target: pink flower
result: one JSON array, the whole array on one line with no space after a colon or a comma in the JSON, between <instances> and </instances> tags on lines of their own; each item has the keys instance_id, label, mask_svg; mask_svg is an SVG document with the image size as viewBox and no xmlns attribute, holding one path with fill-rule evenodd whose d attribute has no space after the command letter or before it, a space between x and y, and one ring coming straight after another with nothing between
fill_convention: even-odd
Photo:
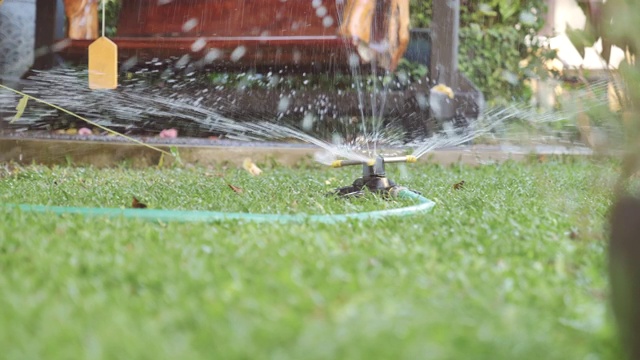
<instances>
[{"instance_id":1,"label":"pink flower","mask_svg":"<svg viewBox=\"0 0 640 360\"><path fill-rule=\"evenodd\" d=\"M178 132L176 129L172 128L170 129L165 129L160 132L159 137L162 138L177 138L178 136Z\"/></svg>"},{"instance_id":2,"label":"pink flower","mask_svg":"<svg viewBox=\"0 0 640 360\"><path fill-rule=\"evenodd\" d=\"M92 130L88 129L90 128L83 127L78 130L78 135L79 135L83 136L92 135Z\"/></svg>"}]
</instances>

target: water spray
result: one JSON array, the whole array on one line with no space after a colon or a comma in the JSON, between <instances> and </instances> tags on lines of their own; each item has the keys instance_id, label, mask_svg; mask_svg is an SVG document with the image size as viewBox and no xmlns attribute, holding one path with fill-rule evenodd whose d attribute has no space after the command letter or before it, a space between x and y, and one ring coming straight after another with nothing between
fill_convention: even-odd
<instances>
[{"instance_id":1,"label":"water spray","mask_svg":"<svg viewBox=\"0 0 640 360\"><path fill-rule=\"evenodd\" d=\"M413 163L417 162L417 157L410 155L405 156L385 157L380 155L375 158L364 161L354 160L336 160L330 165L335 168L358 165L362 165L363 171L363 176L355 180L351 186L342 187L335 190L332 194L344 197L359 197L365 195L365 187L370 192L381 195L385 197L396 197L400 191L410 191L419 194L419 192L397 185L394 181L386 178L385 163Z\"/></svg>"}]
</instances>

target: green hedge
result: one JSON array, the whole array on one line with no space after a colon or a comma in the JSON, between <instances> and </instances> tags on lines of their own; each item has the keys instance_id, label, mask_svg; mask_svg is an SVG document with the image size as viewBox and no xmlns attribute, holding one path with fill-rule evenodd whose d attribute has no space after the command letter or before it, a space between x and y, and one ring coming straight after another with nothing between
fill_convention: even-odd
<instances>
[{"instance_id":1,"label":"green hedge","mask_svg":"<svg viewBox=\"0 0 640 360\"><path fill-rule=\"evenodd\" d=\"M526 80L531 78L551 76L542 64L547 60L555 58L556 53L536 40L534 36L544 25L546 7L544 0L489 0L485 3L469 0L461 0L459 69L480 88L489 102L495 103L526 100L530 98L531 92ZM429 27L432 14L431 7L431 0L411 0L412 27Z\"/></svg>"}]
</instances>

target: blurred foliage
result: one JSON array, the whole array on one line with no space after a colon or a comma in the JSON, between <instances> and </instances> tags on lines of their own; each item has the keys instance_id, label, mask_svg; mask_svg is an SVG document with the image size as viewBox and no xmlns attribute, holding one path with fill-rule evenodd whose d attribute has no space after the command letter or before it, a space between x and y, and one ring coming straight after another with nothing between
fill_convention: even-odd
<instances>
[{"instance_id":1,"label":"blurred foliage","mask_svg":"<svg viewBox=\"0 0 640 360\"><path fill-rule=\"evenodd\" d=\"M101 30L102 24L102 17L101 15L103 5L106 7L105 12L105 35L108 37L114 37L117 32L117 25L120 11L121 7L121 0L108 0L105 2L101 2L99 6L99 27Z\"/></svg>"},{"instance_id":2,"label":"blurred foliage","mask_svg":"<svg viewBox=\"0 0 640 360\"><path fill-rule=\"evenodd\" d=\"M543 79L557 74L547 69L545 62L556 58L556 53L534 35L544 26L546 6L544 0L488 0L484 2L469 0L461 0L459 67L462 73L469 77L481 90L490 103L504 103L527 100L533 95L527 83L526 79L537 78ZM429 27L432 14L431 1L423 0L411 0L412 27Z\"/></svg>"},{"instance_id":3,"label":"blurred foliage","mask_svg":"<svg viewBox=\"0 0 640 360\"><path fill-rule=\"evenodd\" d=\"M584 12L586 17L585 29L569 29L567 33L570 39L583 58L585 54L585 48L594 46L599 39L602 43L602 48L600 55L607 64L609 64L612 49L615 45L625 51L625 59L618 66L618 74L624 83L616 85L617 90L615 94L620 105L620 110L625 116L626 128L625 132L634 145L640 142L640 122L636 119L637 107L640 100L640 69L635 57L640 47L640 40L628 29L634 29L640 19L640 5L637 1L623 0L610 0L606 2L591 0L578 3ZM612 82L616 84L612 73Z\"/></svg>"},{"instance_id":4,"label":"blurred foliage","mask_svg":"<svg viewBox=\"0 0 640 360\"><path fill-rule=\"evenodd\" d=\"M588 0L578 2L586 17L586 22L583 29L568 29L567 34L572 43L584 59L586 47L594 47L597 41L601 41L601 50L599 54L606 64L610 64L612 50L614 46L624 50L625 58L618 66L617 71L611 69L608 83L614 86L614 102L619 105L614 114L610 113L602 117L604 121L595 124L602 127L609 127L616 125L622 128L623 137L615 142L609 139L607 146L611 148L623 145L626 149L622 172L616 191L620 194L625 192L625 185L630 178L637 177L640 172L640 114L637 107L640 102L640 65L636 59L640 45L640 40L631 29L635 29L640 19L640 2L629 0L609 0L605 2L598 0Z\"/></svg>"},{"instance_id":5,"label":"blurred foliage","mask_svg":"<svg viewBox=\"0 0 640 360\"><path fill-rule=\"evenodd\" d=\"M239 73L221 72L214 72L208 73L208 78L211 83L218 86L231 86L241 89L254 88L277 89L332 89L347 91L356 87L356 80L365 91L371 91L375 89L406 90L412 85L419 84L426 77L428 70L425 65L412 62L402 59L394 73L382 71L376 73L364 72L355 80L351 75L338 71L327 73L292 73L280 72L276 74L270 73L264 74L251 71Z\"/></svg>"},{"instance_id":6,"label":"blurred foliage","mask_svg":"<svg viewBox=\"0 0 640 360\"><path fill-rule=\"evenodd\" d=\"M584 59L585 53L585 48L594 46L598 40L602 40L602 50L600 55L609 64L612 47L616 46L632 53L637 53L638 46L637 37L625 30L620 29L617 24L627 22L631 29L635 27L638 17L633 15L636 9L633 9L635 2L624 0L612 0L605 2L598 0L588 0L584 1L578 1L578 4L585 14L586 20L584 29L575 29L568 27L567 34L572 43L579 53Z\"/></svg>"}]
</instances>

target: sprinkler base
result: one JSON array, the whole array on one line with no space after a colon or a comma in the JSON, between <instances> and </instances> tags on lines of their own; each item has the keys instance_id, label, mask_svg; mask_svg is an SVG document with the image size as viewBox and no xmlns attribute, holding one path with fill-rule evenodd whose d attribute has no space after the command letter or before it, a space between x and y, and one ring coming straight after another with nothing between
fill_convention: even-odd
<instances>
[{"instance_id":1,"label":"sprinkler base","mask_svg":"<svg viewBox=\"0 0 640 360\"><path fill-rule=\"evenodd\" d=\"M369 162L363 163L363 176L355 180L351 186L342 187L335 190L331 195L335 195L343 197L360 197L365 195L365 188L371 192L377 194L387 197L395 193L397 189L401 188L393 181L386 177L385 168L385 162L401 162L399 161L415 162L413 157L388 158L386 159L379 155L376 159ZM337 166L354 165L358 163L338 162ZM419 195L421 195L418 191L408 190Z\"/></svg>"},{"instance_id":2,"label":"sprinkler base","mask_svg":"<svg viewBox=\"0 0 640 360\"><path fill-rule=\"evenodd\" d=\"M367 191L379 195L385 198L395 197L398 191L402 189L409 191L418 195L422 195L420 192L397 185L395 182L385 177L380 177L378 178L372 178L368 179L360 178L356 179L352 185L335 189L330 195L344 197L346 198L361 197L365 195Z\"/></svg>"}]
</instances>

